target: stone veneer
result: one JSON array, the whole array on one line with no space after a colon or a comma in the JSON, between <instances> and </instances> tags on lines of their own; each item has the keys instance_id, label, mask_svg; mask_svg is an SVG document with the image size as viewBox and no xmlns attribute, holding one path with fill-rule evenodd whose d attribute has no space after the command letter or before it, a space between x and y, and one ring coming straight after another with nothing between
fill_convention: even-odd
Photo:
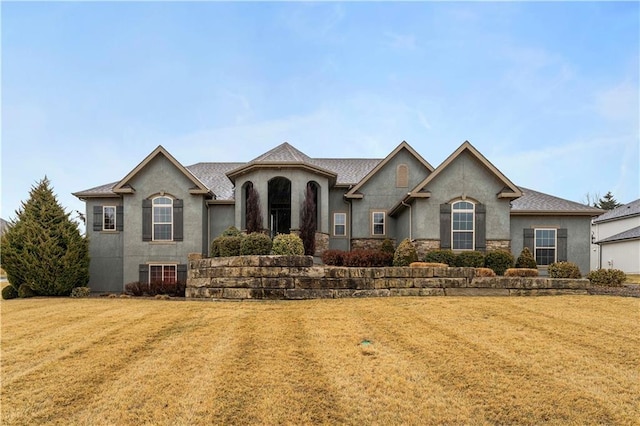
<instances>
[{"instance_id":1,"label":"stone veneer","mask_svg":"<svg viewBox=\"0 0 640 426\"><path fill-rule=\"evenodd\" d=\"M385 239L386 238L363 238L359 239L351 239L351 250L366 249L380 249ZM396 248L397 245L395 239L390 239Z\"/></svg>"},{"instance_id":2,"label":"stone veneer","mask_svg":"<svg viewBox=\"0 0 640 426\"><path fill-rule=\"evenodd\" d=\"M487 240L486 243L486 249L487 253L489 251L502 250L510 252L511 246L511 241L509 240Z\"/></svg>"},{"instance_id":3,"label":"stone veneer","mask_svg":"<svg viewBox=\"0 0 640 426\"><path fill-rule=\"evenodd\" d=\"M564 279L500 277L480 278L475 276L475 268L411 267L387 267L373 268L314 266L312 256L246 256L199 259L190 256L186 294L186 298L243 299L296 299L403 296L488 296L576 294L586 294L590 281L583 279Z\"/></svg>"}]
</instances>

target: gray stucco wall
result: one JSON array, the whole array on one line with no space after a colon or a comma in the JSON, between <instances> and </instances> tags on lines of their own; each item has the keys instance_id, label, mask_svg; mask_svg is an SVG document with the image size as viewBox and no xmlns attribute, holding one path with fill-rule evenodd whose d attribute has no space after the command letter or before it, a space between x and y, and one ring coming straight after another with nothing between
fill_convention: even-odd
<instances>
[{"instance_id":1,"label":"gray stucco wall","mask_svg":"<svg viewBox=\"0 0 640 426\"><path fill-rule=\"evenodd\" d=\"M589 272L590 268L590 240L591 218L586 216L580 217L558 216L511 216L511 240L512 254L517 258L524 247L523 242L524 228L567 228L567 257L568 261L576 263L583 275Z\"/></svg>"},{"instance_id":2,"label":"gray stucco wall","mask_svg":"<svg viewBox=\"0 0 640 426\"><path fill-rule=\"evenodd\" d=\"M218 204L209 205L209 239L208 244L210 245L211 241L222 234L228 227L235 226L235 205ZM207 249L204 253L208 253L208 246Z\"/></svg>"},{"instance_id":3,"label":"gray stucco wall","mask_svg":"<svg viewBox=\"0 0 640 426\"><path fill-rule=\"evenodd\" d=\"M86 202L86 215L87 219L86 232L90 242L89 247L90 264L89 269L90 276L88 285L94 292L117 292L122 291L123 275L123 249L124 233L127 229L126 217L127 211L124 212L124 231L93 231L94 218L93 213L94 206L121 206L123 201L119 198L105 198L103 199L88 199Z\"/></svg>"},{"instance_id":4,"label":"gray stucco wall","mask_svg":"<svg viewBox=\"0 0 640 426\"><path fill-rule=\"evenodd\" d=\"M205 208L203 195L191 195L188 190L193 187L193 183L166 158L162 155L158 155L147 164L144 168L128 182L134 188L135 194L124 194L125 227L124 238L125 255L123 265L123 283L138 281L139 277L139 265L147 263L171 263L186 264L188 253L197 253L201 252L205 243L206 230L202 225L207 222L202 217ZM184 200L183 216L184 236L183 241L160 242L146 242L142 240L142 201L160 194L161 192L171 197Z\"/></svg>"},{"instance_id":5,"label":"gray stucco wall","mask_svg":"<svg viewBox=\"0 0 640 426\"><path fill-rule=\"evenodd\" d=\"M329 236L330 234L329 245L330 249L344 250L346 251L350 249L349 237L351 230L350 203L344 199L344 194L349 190L346 188L332 188L329 193ZM334 236L333 221L333 214L337 212L346 214L346 235L342 237L338 237Z\"/></svg>"}]
</instances>

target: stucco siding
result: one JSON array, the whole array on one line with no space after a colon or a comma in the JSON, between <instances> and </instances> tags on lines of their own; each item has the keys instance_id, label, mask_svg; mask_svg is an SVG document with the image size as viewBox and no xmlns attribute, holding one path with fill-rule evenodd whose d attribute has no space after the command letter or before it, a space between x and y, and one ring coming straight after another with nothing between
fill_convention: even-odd
<instances>
[{"instance_id":1,"label":"stucco siding","mask_svg":"<svg viewBox=\"0 0 640 426\"><path fill-rule=\"evenodd\" d=\"M93 212L94 206L118 206L122 205L122 200L118 198L105 198L103 199L91 199L86 201L86 215L87 219L86 230L87 236L90 242L89 247L90 264L89 269L90 276L88 285L94 292L118 292L122 290L123 274L123 248L124 234L128 227L126 219L126 210L124 213L124 231L94 231L93 227L94 217Z\"/></svg>"}]
</instances>

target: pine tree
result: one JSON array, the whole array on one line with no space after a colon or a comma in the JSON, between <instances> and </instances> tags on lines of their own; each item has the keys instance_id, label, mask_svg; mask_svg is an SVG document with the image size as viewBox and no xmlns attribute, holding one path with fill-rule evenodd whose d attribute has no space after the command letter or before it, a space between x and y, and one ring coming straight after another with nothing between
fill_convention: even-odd
<instances>
[{"instance_id":1,"label":"pine tree","mask_svg":"<svg viewBox=\"0 0 640 426\"><path fill-rule=\"evenodd\" d=\"M89 278L89 265L88 242L81 234L76 223L71 220L70 216L59 203L50 186L50 181L46 177L30 190L30 197L17 212L17 218L10 225L8 230L2 237L0 250L2 254L2 267L6 271L9 282L17 289L24 285L29 286L37 295L50 296L69 295L74 287L86 286Z\"/></svg>"},{"instance_id":2,"label":"pine tree","mask_svg":"<svg viewBox=\"0 0 640 426\"><path fill-rule=\"evenodd\" d=\"M305 255L309 255L313 256L315 252L315 235L317 227L316 216L317 215L315 198L316 194L313 189L312 185L307 185L305 196L302 207L301 212L300 239L301 238L303 242Z\"/></svg>"},{"instance_id":3,"label":"pine tree","mask_svg":"<svg viewBox=\"0 0 640 426\"><path fill-rule=\"evenodd\" d=\"M246 231L248 235L255 232L261 232L263 227L262 217L258 192L252 185L248 189L248 193L246 205Z\"/></svg>"},{"instance_id":4,"label":"pine tree","mask_svg":"<svg viewBox=\"0 0 640 426\"><path fill-rule=\"evenodd\" d=\"M607 194L598 200L598 202L594 204L594 206L604 210L611 210L622 205L622 204L617 202L611 192L609 191Z\"/></svg>"}]
</instances>

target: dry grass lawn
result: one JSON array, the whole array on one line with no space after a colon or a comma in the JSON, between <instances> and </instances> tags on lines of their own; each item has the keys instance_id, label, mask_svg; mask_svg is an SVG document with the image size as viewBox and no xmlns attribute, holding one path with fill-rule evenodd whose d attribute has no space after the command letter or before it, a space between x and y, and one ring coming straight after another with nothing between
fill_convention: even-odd
<instances>
[{"instance_id":1,"label":"dry grass lawn","mask_svg":"<svg viewBox=\"0 0 640 426\"><path fill-rule=\"evenodd\" d=\"M1 301L2 425L48 424L81 425L283 424L638 424L640 417L640 299L599 296L558 296L518 298L394 298L276 302L197 302L121 299L33 299Z\"/></svg>"}]
</instances>

